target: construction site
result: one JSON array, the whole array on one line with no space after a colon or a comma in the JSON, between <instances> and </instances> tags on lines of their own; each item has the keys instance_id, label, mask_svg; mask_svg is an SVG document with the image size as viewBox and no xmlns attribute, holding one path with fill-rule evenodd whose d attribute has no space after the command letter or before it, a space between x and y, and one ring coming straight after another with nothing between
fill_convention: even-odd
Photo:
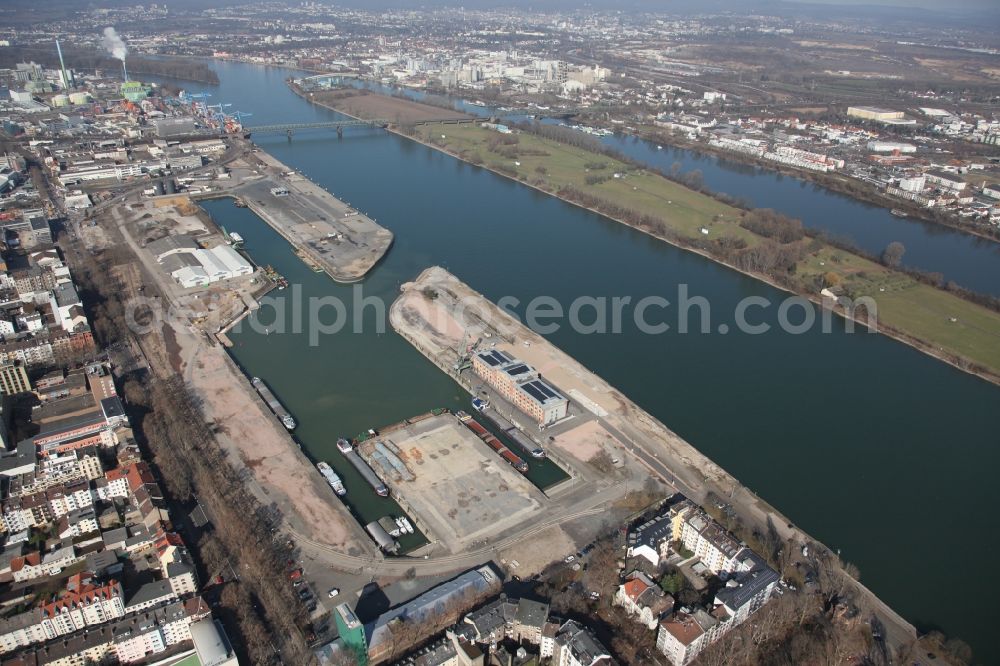
<instances>
[{"instance_id":1,"label":"construction site","mask_svg":"<svg viewBox=\"0 0 1000 666\"><path fill-rule=\"evenodd\" d=\"M487 446L462 419L469 416L438 411L378 430L378 435L358 444L358 450L390 488L391 494L431 542L420 553L436 555L460 552L502 537L506 533L523 525L548 507L551 501L519 472Z\"/></svg>"},{"instance_id":2,"label":"construction site","mask_svg":"<svg viewBox=\"0 0 1000 666\"><path fill-rule=\"evenodd\" d=\"M180 315L210 335L218 331L234 318L257 307L257 299L275 286L272 278L232 247L233 242L225 231L217 227L206 212L185 195L150 197L115 209L111 213L117 218L125 240L145 266L147 275L157 282L158 290L169 302L170 311ZM220 260L220 256L231 264L228 269ZM141 283L136 288L140 293L146 290Z\"/></svg>"}]
</instances>

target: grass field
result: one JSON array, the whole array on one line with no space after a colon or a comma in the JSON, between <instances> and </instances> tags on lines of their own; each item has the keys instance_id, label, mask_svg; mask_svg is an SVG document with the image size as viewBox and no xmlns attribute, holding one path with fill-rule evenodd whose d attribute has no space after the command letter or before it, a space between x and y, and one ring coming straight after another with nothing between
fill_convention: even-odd
<instances>
[{"instance_id":1,"label":"grass field","mask_svg":"<svg viewBox=\"0 0 1000 666\"><path fill-rule=\"evenodd\" d=\"M710 233L741 237L753 244L758 237L739 226L740 211L643 169L637 169L616 160L584 150L528 134L519 134L518 157L512 159L489 150L488 141L498 136L496 132L474 125L421 127L421 140L430 141L466 158L477 154L485 166L499 171L512 170L521 179L531 183L541 181L550 189L558 190L568 186L591 193L634 211L660 218L683 237L697 238L702 227L709 229ZM597 185L587 185L586 178L593 175L607 176L607 180ZM604 168L598 169L587 167L598 163L605 164ZM547 171L541 174L537 167L542 167Z\"/></svg>"},{"instance_id":2,"label":"grass field","mask_svg":"<svg viewBox=\"0 0 1000 666\"><path fill-rule=\"evenodd\" d=\"M382 118L394 123L410 123L436 119L467 119L472 117L467 114L409 100L360 90L356 91L352 90L339 89L334 91L312 93L314 101L343 112L354 117L367 119Z\"/></svg>"},{"instance_id":3,"label":"grass field","mask_svg":"<svg viewBox=\"0 0 1000 666\"><path fill-rule=\"evenodd\" d=\"M752 246L765 240L738 224L743 212L644 169L633 167L608 157L529 134L518 134L517 157L509 157L489 148L498 135L495 131L473 125L429 125L418 129L418 138L464 158L551 192L570 186L634 211L656 217L682 238L739 237ZM879 323L915 338L942 355L960 357L1000 377L1000 314L845 250L825 246L796 264L795 278L802 293L816 295L818 277L833 273L853 296L870 296L876 301ZM610 176L599 184L587 184L586 178L597 173Z\"/></svg>"},{"instance_id":4,"label":"grass field","mask_svg":"<svg viewBox=\"0 0 1000 666\"><path fill-rule=\"evenodd\" d=\"M855 296L871 296L878 306L878 321L923 341L943 353L957 355L984 367L995 373L1000 373L1000 314L965 300L862 257L834 248L826 248L799 263L797 274L811 283L814 276L833 272L845 279L843 283Z\"/></svg>"}]
</instances>

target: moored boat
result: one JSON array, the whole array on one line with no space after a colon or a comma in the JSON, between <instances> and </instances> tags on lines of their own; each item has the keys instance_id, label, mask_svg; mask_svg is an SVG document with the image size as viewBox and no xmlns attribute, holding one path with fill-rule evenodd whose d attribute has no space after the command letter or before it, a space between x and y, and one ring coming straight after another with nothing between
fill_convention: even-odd
<instances>
[{"instance_id":1,"label":"moored boat","mask_svg":"<svg viewBox=\"0 0 1000 666\"><path fill-rule=\"evenodd\" d=\"M460 412L456 414L462 422L480 438L485 443L502 457L507 462L518 471L522 473L527 473L528 469L528 464L506 447L491 433L487 430L479 423L463 412ZM465 418L461 418L464 414Z\"/></svg>"},{"instance_id":2,"label":"moored boat","mask_svg":"<svg viewBox=\"0 0 1000 666\"><path fill-rule=\"evenodd\" d=\"M415 530L409 520L404 516L399 519L401 522L401 527L404 529L406 533L413 534Z\"/></svg>"},{"instance_id":3,"label":"moored boat","mask_svg":"<svg viewBox=\"0 0 1000 666\"><path fill-rule=\"evenodd\" d=\"M338 496L342 496L346 494L346 489L340 477L336 474L328 463L324 462L320 462L316 465L318 469Z\"/></svg>"},{"instance_id":4,"label":"moored boat","mask_svg":"<svg viewBox=\"0 0 1000 666\"><path fill-rule=\"evenodd\" d=\"M279 419L287 430L291 431L295 429L297 425L296 421L278 400L268 386L258 377L251 378L251 384L269 407Z\"/></svg>"}]
</instances>

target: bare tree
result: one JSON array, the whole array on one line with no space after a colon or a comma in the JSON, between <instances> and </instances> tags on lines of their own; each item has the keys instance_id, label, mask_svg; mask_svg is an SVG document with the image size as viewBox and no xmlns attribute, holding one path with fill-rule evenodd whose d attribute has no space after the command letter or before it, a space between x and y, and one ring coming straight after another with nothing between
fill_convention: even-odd
<instances>
[{"instance_id":1,"label":"bare tree","mask_svg":"<svg viewBox=\"0 0 1000 666\"><path fill-rule=\"evenodd\" d=\"M896 267L900 265L902 258L905 253L905 246L900 242L894 241L889 243L883 252L881 258L883 264L890 267Z\"/></svg>"}]
</instances>

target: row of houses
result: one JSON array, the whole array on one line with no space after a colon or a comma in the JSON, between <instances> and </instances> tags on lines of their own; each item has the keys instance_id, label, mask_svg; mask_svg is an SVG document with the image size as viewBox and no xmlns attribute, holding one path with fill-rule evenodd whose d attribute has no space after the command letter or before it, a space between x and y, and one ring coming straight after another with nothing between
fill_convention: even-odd
<instances>
[{"instance_id":1,"label":"row of houses","mask_svg":"<svg viewBox=\"0 0 1000 666\"><path fill-rule=\"evenodd\" d=\"M747 138L735 138L719 135L713 135L708 142L711 146L725 150L749 155L757 158L806 169L823 172L828 172L843 168L845 163L842 159L833 158L825 154L801 149L785 145L773 145L764 140Z\"/></svg>"},{"instance_id":2,"label":"row of houses","mask_svg":"<svg viewBox=\"0 0 1000 666\"><path fill-rule=\"evenodd\" d=\"M107 362L94 362L69 372L57 370L38 377L33 385L21 366L5 382L23 389L12 396L36 403L27 426L37 429L36 435L19 440L15 448L0 453L0 486L4 490L0 515L0 583L5 589L0 601L8 610L0 620L0 649L5 665L108 663L137 663L194 641L195 627L207 621L204 633L218 635L207 606L198 595L199 585L192 555L173 528L163 492L135 443ZM228 648L221 663L235 663Z\"/></svg>"},{"instance_id":3,"label":"row of houses","mask_svg":"<svg viewBox=\"0 0 1000 666\"><path fill-rule=\"evenodd\" d=\"M15 218L1 223L6 247L18 247L29 242L27 234L31 236L30 245L41 245L40 249L10 254L0 262L0 364L21 364L27 367L52 366L63 364L94 351L94 341L84 307L69 270L55 248L51 246L51 232L43 234L40 241L38 231L27 232L25 219L34 215L28 210L19 221ZM47 230L48 220L42 215L36 217L44 221Z\"/></svg>"},{"instance_id":4,"label":"row of houses","mask_svg":"<svg viewBox=\"0 0 1000 666\"><path fill-rule=\"evenodd\" d=\"M16 655L4 661L5 666L35 666L40 664L119 663L138 663L178 645L191 641L199 625L206 620L210 623L210 607L198 596L186 600L173 602L145 610L126 611L106 623L88 626L84 629L59 635L42 646L23 649Z\"/></svg>"}]
</instances>

